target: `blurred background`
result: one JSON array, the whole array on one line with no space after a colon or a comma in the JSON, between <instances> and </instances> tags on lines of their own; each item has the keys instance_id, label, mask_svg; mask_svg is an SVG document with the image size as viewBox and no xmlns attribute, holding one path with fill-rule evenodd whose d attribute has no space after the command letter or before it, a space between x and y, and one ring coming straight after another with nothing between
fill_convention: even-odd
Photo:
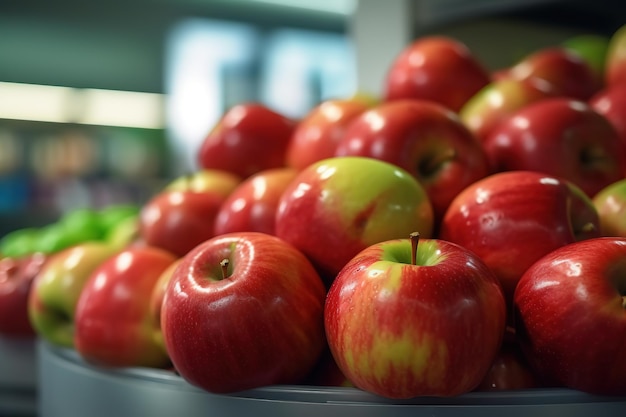
<instances>
[{"instance_id":1,"label":"blurred background","mask_svg":"<svg viewBox=\"0 0 626 417\"><path fill-rule=\"evenodd\" d=\"M0 8L0 235L21 227L43 225L76 207L98 207L121 202L143 202L172 178L195 169L195 153L203 137L227 108L242 101L260 101L293 118L301 117L323 99L353 95L356 91L379 94L386 69L394 57L410 40L426 34L446 34L462 40L490 69L502 68L537 48L558 43L574 35L593 33L609 36L626 21L626 6L623 1L477 0L114 0L103 2L83 2L76 0L1 1Z\"/></svg>"}]
</instances>

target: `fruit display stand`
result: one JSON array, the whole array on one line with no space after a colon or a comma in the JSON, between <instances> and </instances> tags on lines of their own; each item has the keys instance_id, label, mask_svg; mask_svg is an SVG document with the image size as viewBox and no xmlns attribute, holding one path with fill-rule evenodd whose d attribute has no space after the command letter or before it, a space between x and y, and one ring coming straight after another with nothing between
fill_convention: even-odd
<instances>
[{"instance_id":1,"label":"fruit display stand","mask_svg":"<svg viewBox=\"0 0 626 417\"><path fill-rule=\"evenodd\" d=\"M0 336L0 415L23 416L34 416L36 412L37 377L36 346L33 339L17 339Z\"/></svg>"},{"instance_id":2,"label":"fruit display stand","mask_svg":"<svg viewBox=\"0 0 626 417\"><path fill-rule=\"evenodd\" d=\"M407 400L394 400L381 398L353 388L298 386L282 386L266 387L228 395L211 394L189 384L174 373L166 370L139 368L107 369L86 363L72 350L56 348L42 341L37 348L39 366L39 398L38 413L40 417L128 416L149 415L153 417L180 415L191 417L255 415L259 417L288 415L301 417L325 415L327 417L350 416L410 416L414 417L425 416L443 417L456 416L503 416L514 417L531 415L535 417L566 415L570 417L596 415L622 415L626 410L626 398L601 397L566 389L544 389L502 392L475 392L452 398L418 398Z\"/></svg>"}]
</instances>

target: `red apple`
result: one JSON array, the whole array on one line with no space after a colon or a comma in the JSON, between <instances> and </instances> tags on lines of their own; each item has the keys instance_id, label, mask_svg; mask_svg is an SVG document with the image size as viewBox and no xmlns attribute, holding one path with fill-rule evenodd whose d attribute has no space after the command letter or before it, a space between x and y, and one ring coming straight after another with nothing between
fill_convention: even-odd
<instances>
[{"instance_id":1,"label":"red apple","mask_svg":"<svg viewBox=\"0 0 626 417\"><path fill-rule=\"evenodd\" d=\"M168 357L158 339L160 331L159 325L150 314L150 303L153 291L160 276L177 258L172 254L159 248L144 246L124 250L103 262L93 273L83 287L76 306L74 342L75 349L85 360L104 366L133 366L162 367L170 363Z\"/></svg>"},{"instance_id":2,"label":"red apple","mask_svg":"<svg viewBox=\"0 0 626 417\"><path fill-rule=\"evenodd\" d=\"M34 253L17 258L0 258L0 335L11 337L31 337L37 335L28 317L28 300L34 279L40 271L48 258L44 253Z\"/></svg>"},{"instance_id":3,"label":"red apple","mask_svg":"<svg viewBox=\"0 0 626 417\"><path fill-rule=\"evenodd\" d=\"M207 134L198 151L198 164L203 169L217 169L224 170L245 178L261 170L280 167L284 166L287 148L295 126L296 122L262 104L250 102L237 104L226 111L211 131Z\"/></svg>"},{"instance_id":4,"label":"red apple","mask_svg":"<svg viewBox=\"0 0 626 417\"><path fill-rule=\"evenodd\" d=\"M275 234L275 218L280 198L289 183L294 179L298 172L295 168L284 167L264 170L252 175L242 182L223 202L215 218L214 231L216 235L234 232L247 231L252 231Z\"/></svg>"},{"instance_id":5,"label":"red apple","mask_svg":"<svg viewBox=\"0 0 626 417\"><path fill-rule=\"evenodd\" d=\"M542 378L551 383L594 394L626 396L626 380L622 377L626 371L626 357L622 354L626 341L626 316L624 312L624 299L626 284L626 239L617 237L602 237L573 243L554 250L533 264L520 279L515 294L515 320L518 338L531 365Z\"/></svg>"},{"instance_id":6,"label":"red apple","mask_svg":"<svg viewBox=\"0 0 626 417\"><path fill-rule=\"evenodd\" d=\"M619 28L611 35L607 49L606 55L605 72L605 82L606 86L610 87L626 83L626 24Z\"/></svg>"},{"instance_id":7,"label":"red apple","mask_svg":"<svg viewBox=\"0 0 626 417\"><path fill-rule=\"evenodd\" d=\"M599 216L601 234L604 236L626 237L626 178L609 185L597 193L592 200Z\"/></svg>"},{"instance_id":8,"label":"red apple","mask_svg":"<svg viewBox=\"0 0 626 417\"><path fill-rule=\"evenodd\" d=\"M472 133L482 142L499 123L516 111L529 104L548 97L552 97L556 95L553 87L547 83L535 78L519 80L504 77L500 79L496 79L482 89L468 100L459 112L460 118Z\"/></svg>"},{"instance_id":9,"label":"red apple","mask_svg":"<svg viewBox=\"0 0 626 417\"><path fill-rule=\"evenodd\" d=\"M553 46L540 49L527 55L500 76L519 80L535 78L550 84L558 95L581 100L587 100L600 89L594 72L589 63L578 54L563 46Z\"/></svg>"},{"instance_id":10,"label":"red apple","mask_svg":"<svg viewBox=\"0 0 626 417\"><path fill-rule=\"evenodd\" d=\"M607 185L624 177L626 170L626 143L622 142L618 134L610 122L585 102L562 97L544 99L528 105L519 110L503 121L493 130L483 143L484 148L494 171L530 170L564 178L576 184L591 197Z\"/></svg>"},{"instance_id":11,"label":"red apple","mask_svg":"<svg viewBox=\"0 0 626 417\"><path fill-rule=\"evenodd\" d=\"M504 334L506 309L502 290L493 272L472 252L456 244L434 239L424 239L417 245L415 236L411 239L400 239L383 242L368 247L353 258L337 276L328 293L325 309L325 324L329 347L340 369L355 386L371 393L390 398L411 398L419 396L456 396L472 390L481 382L499 350Z\"/></svg>"},{"instance_id":12,"label":"red apple","mask_svg":"<svg viewBox=\"0 0 626 417\"><path fill-rule=\"evenodd\" d=\"M341 140L348 125L354 118L368 109L373 105L373 100L367 100L359 96L349 99L327 99L315 107L301 120L297 124L288 145L285 164L290 167L300 170L317 161L334 156L337 143Z\"/></svg>"},{"instance_id":13,"label":"red apple","mask_svg":"<svg viewBox=\"0 0 626 417\"><path fill-rule=\"evenodd\" d=\"M370 157L394 164L404 169L414 176L426 190L434 210L435 224L439 222L452 199L464 188L489 173L488 161L480 143L461 121L455 113L443 106L429 100L405 99L382 103L356 117L347 129L337 148L335 156L361 156Z\"/></svg>"},{"instance_id":14,"label":"red apple","mask_svg":"<svg viewBox=\"0 0 626 417\"><path fill-rule=\"evenodd\" d=\"M403 169L392 164L372 158L353 156L328 158L313 164L301 171L289 184L281 197L276 217L275 230L277 236L295 246L311 260L327 283L331 282L339 271L352 257L371 244L390 239L406 236L406 230L417 230L428 238L433 230L433 210L426 191L412 175Z\"/></svg>"},{"instance_id":15,"label":"red apple","mask_svg":"<svg viewBox=\"0 0 626 417\"><path fill-rule=\"evenodd\" d=\"M425 36L414 41L403 49L391 64L384 81L384 101L411 98L431 100L440 103L454 111L458 111L465 103L472 96L491 81L489 72L476 58L465 44L453 38L442 36Z\"/></svg>"},{"instance_id":16,"label":"red apple","mask_svg":"<svg viewBox=\"0 0 626 417\"><path fill-rule=\"evenodd\" d=\"M197 247L184 257L176 269L166 290L162 306L161 325L166 346L175 369L185 380L210 392L226 393L275 384L294 384L299 382L311 371L326 345L323 322L323 307L326 293L324 284L312 265L302 253L284 241L274 236L256 232L241 232L217 236Z\"/></svg>"},{"instance_id":17,"label":"red apple","mask_svg":"<svg viewBox=\"0 0 626 417\"><path fill-rule=\"evenodd\" d=\"M469 186L454 199L445 215L441 225L440 238L459 244L477 254L497 276L502 284L509 306L518 281L525 271L540 258L555 249L576 241L599 236L599 221L597 212L590 198L578 187L566 180L533 171L511 171L491 175Z\"/></svg>"},{"instance_id":18,"label":"red apple","mask_svg":"<svg viewBox=\"0 0 626 417\"><path fill-rule=\"evenodd\" d=\"M623 143L626 143L626 83L604 88L594 95L589 101L589 103L593 109L608 119L618 133Z\"/></svg>"}]
</instances>

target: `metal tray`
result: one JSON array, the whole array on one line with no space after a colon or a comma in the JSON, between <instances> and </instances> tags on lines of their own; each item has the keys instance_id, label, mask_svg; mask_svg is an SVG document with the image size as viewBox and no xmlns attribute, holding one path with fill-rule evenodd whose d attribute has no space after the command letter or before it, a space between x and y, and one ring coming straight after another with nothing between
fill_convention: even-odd
<instances>
[{"instance_id":1,"label":"metal tray","mask_svg":"<svg viewBox=\"0 0 626 417\"><path fill-rule=\"evenodd\" d=\"M0 416L35 416L37 407L37 364L36 343L34 338L11 338L0 335Z\"/></svg>"},{"instance_id":2,"label":"metal tray","mask_svg":"<svg viewBox=\"0 0 626 417\"><path fill-rule=\"evenodd\" d=\"M253 415L257 417L273 416L328 417L362 416L429 417L519 416L546 417L550 416L587 417L592 415L621 416L626 412L626 398L595 396L568 389L539 389L490 393L475 392L452 398L436 398L426 397L400 401L381 398L354 388L298 386L271 386L228 395L212 394L191 385L172 372L162 370L138 368L110 369L94 366L83 361L74 351L55 348L41 341L38 348L39 366L39 417L104 417L149 416L154 417L183 415L187 417L230 416Z\"/></svg>"}]
</instances>

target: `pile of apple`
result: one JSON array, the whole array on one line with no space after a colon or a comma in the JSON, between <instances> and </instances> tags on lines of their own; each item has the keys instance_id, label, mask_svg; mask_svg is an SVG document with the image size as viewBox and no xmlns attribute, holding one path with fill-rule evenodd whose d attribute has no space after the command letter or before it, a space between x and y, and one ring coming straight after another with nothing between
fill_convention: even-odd
<instances>
[{"instance_id":1,"label":"pile of apple","mask_svg":"<svg viewBox=\"0 0 626 417\"><path fill-rule=\"evenodd\" d=\"M609 38L580 36L560 45L535 51L509 67L491 74L459 40L438 36L423 37L408 45L390 65L381 98L361 96L325 100L299 120L292 120L259 103L242 103L229 109L206 137L198 151L198 171L175 179L144 205L136 221L137 236L120 248L85 241L52 255L34 279L27 307L30 320L41 339L76 350L86 361L106 367L144 366L171 369L187 381L212 393L228 393L279 384L349 385L386 398L460 395L471 391L564 387L600 395L626 395L626 357L622 354L626 333L626 25Z\"/></svg>"}]
</instances>

